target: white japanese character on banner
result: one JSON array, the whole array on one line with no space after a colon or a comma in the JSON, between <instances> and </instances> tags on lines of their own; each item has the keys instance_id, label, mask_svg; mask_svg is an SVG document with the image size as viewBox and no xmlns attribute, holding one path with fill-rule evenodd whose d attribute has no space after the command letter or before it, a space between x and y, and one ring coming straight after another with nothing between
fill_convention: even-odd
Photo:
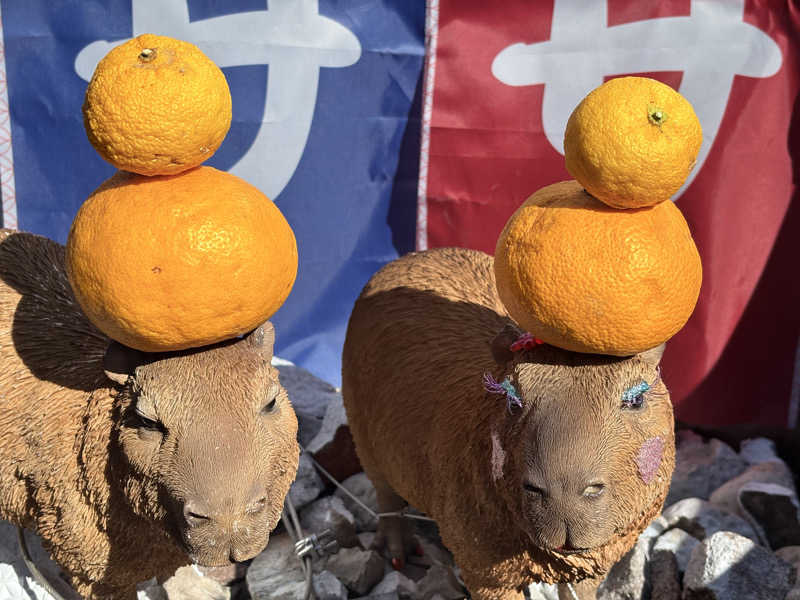
<instances>
[{"instance_id":1,"label":"white japanese character on banner","mask_svg":"<svg viewBox=\"0 0 800 600\"><path fill-rule=\"evenodd\" d=\"M564 133L569 116L577 104L608 75L665 71L683 71L679 90L693 105L703 129L703 141L695 168L675 198L689 185L707 157L721 124L735 76L770 77L779 71L782 61L781 49L766 33L744 21L744 0L692 0L690 16L657 18L612 26L607 25L607 3L603 1L555 0L550 41L531 44L515 43L502 50L493 60L492 73L501 82L513 86L545 84L542 113L543 127L549 143L562 154Z\"/></svg>"}]
</instances>

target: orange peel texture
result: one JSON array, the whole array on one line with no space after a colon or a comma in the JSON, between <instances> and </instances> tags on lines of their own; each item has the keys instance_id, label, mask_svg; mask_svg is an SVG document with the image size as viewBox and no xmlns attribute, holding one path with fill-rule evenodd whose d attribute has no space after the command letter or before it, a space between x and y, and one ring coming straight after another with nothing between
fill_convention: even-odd
<instances>
[{"instance_id":1,"label":"orange peel texture","mask_svg":"<svg viewBox=\"0 0 800 600\"><path fill-rule=\"evenodd\" d=\"M611 208L589 195L577 181L566 181L539 189L511 216L497 242L494 265L499 296L510 314L523 328L547 343L573 351L626 356L660 345L681 329L691 314L697 301L702 277L701 261L685 219L673 202L663 202L650 207L623 211Z\"/></svg>"},{"instance_id":2,"label":"orange peel texture","mask_svg":"<svg viewBox=\"0 0 800 600\"><path fill-rule=\"evenodd\" d=\"M84 125L90 142L102 157L117 168L145 175L175 174L197 166L212 156L225 138L231 124L232 112L231 96L225 76L219 68L193 44L163 36L144 34L114 48L98 64L87 89L83 106Z\"/></svg>"},{"instance_id":3,"label":"orange peel texture","mask_svg":"<svg viewBox=\"0 0 800 600\"><path fill-rule=\"evenodd\" d=\"M234 175L208 167L199 167L176 176L147 177L120 171L98 188L82 205L69 232L66 250L67 273L78 302L91 321L109 337L131 347L150 352L177 350L210 344L245 333L267 320L284 302L293 286L299 261L294 233L278 207L256 188Z\"/></svg>"},{"instance_id":4,"label":"orange peel texture","mask_svg":"<svg viewBox=\"0 0 800 600\"><path fill-rule=\"evenodd\" d=\"M680 189L695 164L702 141L702 130L691 104L675 90L653 79L641 77L623 77L610 80L589 93L571 114L566 127L564 143L566 169L589 193L610 206L618 208L634 208L652 205L667 200Z\"/></svg>"}]
</instances>

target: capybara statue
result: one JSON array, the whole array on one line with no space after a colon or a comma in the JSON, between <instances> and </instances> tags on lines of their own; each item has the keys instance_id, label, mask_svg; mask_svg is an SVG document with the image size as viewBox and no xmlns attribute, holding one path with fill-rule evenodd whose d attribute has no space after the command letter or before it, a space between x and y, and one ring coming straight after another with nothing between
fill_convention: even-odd
<instances>
[{"instance_id":1,"label":"capybara statue","mask_svg":"<svg viewBox=\"0 0 800 600\"><path fill-rule=\"evenodd\" d=\"M268 322L246 336L204 348L164 354L144 354L112 342L93 327L79 309L65 275L63 246L39 236L0 229L0 517L36 532L75 590L87 598L135 598L135 583L154 577L166 578L184 563L217 566L252 558L266 546L270 532L276 525L298 462L297 419L271 361L274 331Z\"/></svg>"},{"instance_id":2,"label":"capybara statue","mask_svg":"<svg viewBox=\"0 0 800 600\"><path fill-rule=\"evenodd\" d=\"M410 254L388 264L368 282L356 303L349 322L343 354L343 398L358 455L376 490L381 512L397 511L408 503L436 520L444 543L451 550L473 600L522 600L524 587L533 582L575 583L581 598L592 598L603 576L634 544L638 535L661 510L674 466L673 409L658 366L664 345L631 357L580 354L542 344L517 329L507 315L496 293L492 257L479 251L445 248ZM395 561L403 561L411 543L409 522L400 517L381 518L379 538Z\"/></svg>"}]
</instances>

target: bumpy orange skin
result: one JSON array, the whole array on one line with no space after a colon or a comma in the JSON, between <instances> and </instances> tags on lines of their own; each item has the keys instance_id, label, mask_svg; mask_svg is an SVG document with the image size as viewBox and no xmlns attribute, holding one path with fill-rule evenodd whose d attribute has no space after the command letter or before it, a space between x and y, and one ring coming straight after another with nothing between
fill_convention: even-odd
<instances>
[{"instance_id":1,"label":"bumpy orange skin","mask_svg":"<svg viewBox=\"0 0 800 600\"><path fill-rule=\"evenodd\" d=\"M701 261L683 215L672 202L664 202L651 207L624 211L611 208L586 193L577 181L565 181L538 190L510 218L496 244L495 269L498 292L510 315L525 329L549 344L572 351L627 356L655 347L673 336L687 321L697 301L702 277Z\"/></svg>"},{"instance_id":2,"label":"bumpy orange skin","mask_svg":"<svg viewBox=\"0 0 800 600\"><path fill-rule=\"evenodd\" d=\"M84 124L89 140L103 158L119 169L146 175L175 174L199 165L213 155L228 132L232 116L232 104L229 88L223 72L193 44L168 37L144 34L114 48L99 62L88 86L83 107Z\"/></svg>"},{"instance_id":3,"label":"bumpy orange skin","mask_svg":"<svg viewBox=\"0 0 800 600\"><path fill-rule=\"evenodd\" d=\"M621 208L634 208L652 205L669 199L683 184L695 164L702 140L702 129L690 103L672 88L653 79L640 77L623 77L610 80L594 90L577 106L568 120L564 141L566 170L591 194L610 206Z\"/></svg>"},{"instance_id":4,"label":"bumpy orange skin","mask_svg":"<svg viewBox=\"0 0 800 600\"><path fill-rule=\"evenodd\" d=\"M84 202L72 224L66 247L66 271L78 302L90 320L108 336L128 346L149 352L177 350L213 343L245 333L267 320L287 298L296 277L298 260L295 236L279 208L256 188L234 175L208 167L199 167L178 176L147 177L118 171Z\"/></svg>"}]
</instances>

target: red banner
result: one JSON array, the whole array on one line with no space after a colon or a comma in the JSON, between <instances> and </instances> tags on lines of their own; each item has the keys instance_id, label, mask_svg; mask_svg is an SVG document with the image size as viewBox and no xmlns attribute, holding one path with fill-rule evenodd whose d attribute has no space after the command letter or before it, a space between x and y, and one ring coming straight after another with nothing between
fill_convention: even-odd
<instances>
[{"instance_id":1,"label":"red banner","mask_svg":"<svg viewBox=\"0 0 800 600\"><path fill-rule=\"evenodd\" d=\"M496 238L510 214L536 189L570 177L563 164L563 132L570 112L589 91L611 77L633 74L655 77L680 91L693 105L703 127L704 140L696 168L675 200L688 220L703 261L704 279L698 306L686 327L669 342L662 368L680 419L705 424L756 422L785 425L790 420L793 376L800 324L800 285L795 277L800 259L800 231L797 205L791 205L800 168L800 47L800 7L789 1L699 0L612 0L592 2L573 0L485 2L481 0L441 0L429 2L428 32L429 54L423 113L423 137L417 241L419 248L455 245L493 252Z\"/></svg>"}]
</instances>

